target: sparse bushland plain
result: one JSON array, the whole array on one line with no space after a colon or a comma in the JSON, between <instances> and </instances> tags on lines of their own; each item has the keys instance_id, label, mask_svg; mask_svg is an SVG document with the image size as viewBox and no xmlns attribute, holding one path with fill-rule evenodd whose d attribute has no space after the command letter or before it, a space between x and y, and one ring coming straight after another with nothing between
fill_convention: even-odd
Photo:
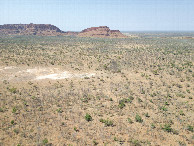
<instances>
[{"instance_id":1,"label":"sparse bushland plain","mask_svg":"<svg viewBox=\"0 0 194 146\"><path fill-rule=\"evenodd\" d=\"M122 39L84 38L63 36L57 37L23 36L0 36L0 131L0 145L112 145L194 145L193 123L194 119L194 72L193 68L194 58L194 33L185 34L138 34L130 34L135 37L124 38ZM66 71L71 72L72 75L62 78L46 78L51 74L59 74ZM47 77L36 79L40 75L47 75ZM86 73L95 73L90 76L84 75ZM191 34L192 37L186 37Z\"/></svg>"}]
</instances>

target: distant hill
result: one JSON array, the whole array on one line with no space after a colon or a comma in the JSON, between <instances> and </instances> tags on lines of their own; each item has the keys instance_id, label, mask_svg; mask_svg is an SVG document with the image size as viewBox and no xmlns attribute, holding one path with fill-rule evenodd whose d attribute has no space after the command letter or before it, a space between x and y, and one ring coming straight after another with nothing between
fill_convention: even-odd
<instances>
[{"instance_id":1,"label":"distant hill","mask_svg":"<svg viewBox=\"0 0 194 146\"><path fill-rule=\"evenodd\" d=\"M101 37L103 38L107 37L114 38L123 38L128 37L124 35L118 30L110 30L109 27L105 26L100 26L98 27L93 27L85 29L78 34L78 36L85 37Z\"/></svg>"},{"instance_id":2,"label":"distant hill","mask_svg":"<svg viewBox=\"0 0 194 146\"><path fill-rule=\"evenodd\" d=\"M69 31L65 32L61 30L57 27L53 25L49 24L35 24L32 23L28 24L8 24L0 25L0 35L29 35L48 36L61 36L67 35L85 37L100 37L107 38L105 37L112 38L123 38L128 37L124 35L118 30L110 30L108 26L93 27L82 30L84 31L78 32L73 32Z\"/></svg>"},{"instance_id":3,"label":"distant hill","mask_svg":"<svg viewBox=\"0 0 194 146\"><path fill-rule=\"evenodd\" d=\"M51 36L62 35L66 33L62 31L57 27L53 25L49 24L35 24L32 23L28 24L10 24L0 25L0 34L7 35L32 35L47 36Z\"/></svg>"}]
</instances>

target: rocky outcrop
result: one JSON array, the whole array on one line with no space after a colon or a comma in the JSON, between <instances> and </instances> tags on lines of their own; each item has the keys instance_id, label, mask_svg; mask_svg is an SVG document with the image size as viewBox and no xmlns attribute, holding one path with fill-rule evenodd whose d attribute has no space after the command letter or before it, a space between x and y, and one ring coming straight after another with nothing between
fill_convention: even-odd
<instances>
[{"instance_id":1,"label":"rocky outcrop","mask_svg":"<svg viewBox=\"0 0 194 146\"><path fill-rule=\"evenodd\" d=\"M105 37L112 38L123 38L128 37L124 35L118 30L110 30L108 26L93 27L82 30L84 31L79 32L75 32L69 31L65 32L61 30L57 27L53 25L49 24L35 24L31 23L29 24L8 24L0 25L0 35L29 35L48 36L66 36L64 35L71 36L90 37L96 37L107 38Z\"/></svg>"},{"instance_id":2,"label":"rocky outcrop","mask_svg":"<svg viewBox=\"0 0 194 146\"><path fill-rule=\"evenodd\" d=\"M65 33L62 31L57 27L53 25L49 24L35 24L31 23L29 24L10 24L0 25L0 34L7 35L32 35L47 36L51 36L62 35Z\"/></svg>"},{"instance_id":3,"label":"rocky outcrop","mask_svg":"<svg viewBox=\"0 0 194 146\"><path fill-rule=\"evenodd\" d=\"M85 29L78 34L78 36L83 37L99 37L103 38L107 37L112 38L124 38L128 37L124 35L118 30L110 30L109 27L105 26L100 26L98 27L93 27Z\"/></svg>"}]
</instances>

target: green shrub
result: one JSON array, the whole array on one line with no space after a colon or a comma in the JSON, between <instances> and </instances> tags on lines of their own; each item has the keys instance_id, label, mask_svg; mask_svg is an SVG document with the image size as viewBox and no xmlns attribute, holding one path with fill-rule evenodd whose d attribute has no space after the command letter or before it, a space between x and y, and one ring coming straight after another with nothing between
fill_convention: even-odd
<instances>
[{"instance_id":1,"label":"green shrub","mask_svg":"<svg viewBox=\"0 0 194 146\"><path fill-rule=\"evenodd\" d=\"M131 140L130 142L135 146L141 146L141 145L140 141L136 140Z\"/></svg>"},{"instance_id":2,"label":"green shrub","mask_svg":"<svg viewBox=\"0 0 194 146\"><path fill-rule=\"evenodd\" d=\"M91 114L90 116L87 112L85 116L86 121L89 121L87 122L92 121L92 119Z\"/></svg>"},{"instance_id":3,"label":"green shrub","mask_svg":"<svg viewBox=\"0 0 194 146\"><path fill-rule=\"evenodd\" d=\"M167 111L167 108L164 106L160 108L161 110L166 111Z\"/></svg>"},{"instance_id":4,"label":"green shrub","mask_svg":"<svg viewBox=\"0 0 194 146\"><path fill-rule=\"evenodd\" d=\"M74 127L74 131L78 132L79 130L78 131L77 127Z\"/></svg>"},{"instance_id":5,"label":"green shrub","mask_svg":"<svg viewBox=\"0 0 194 146\"><path fill-rule=\"evenodd\" d=\"M183 111L181 111L183 110L179 111L179 114L183 116L185 115Z\"/></svg>"},{"instance_id":6,"label":"green shrub","mask_svg":"<svg viewBox=\"0 0 194 146\"><path fill-rule=\"evenodd\" d=\"M128 98L124 98L120 100L119 101L119 105L118 105L120 109L124 108L126 106L125 103L131 103L134 98L131 96Z\"/></svg>"},{"instance_id":7,"label":"green shrub","mask_svg":"<svg viewBox=\"0 0 194 146\"><path fill-rule=\"evenodd\" d=\"M139 116L137 113L135 118L136 122L142 123L143 121L144 120L140 117L142 116Z\"/></svg>"},{"instance_id":8,"label":"green shrub","mask_svg":"<svg viewBox=\"0 0 194 146\"><path fill-rule=\"evenodd\" d=\"M172 132L174 130L172 129L170 124L166 124L161 128L165 131L168 132Z\"/></svg>"},{"instance_id":9,"label":"green shrub","mask_svg":"<svg viewBox=\"0 0 194 146\"><path fill-rule=\"evenodd\" d=\"M62 108L60 108L56 110L58 113L62 113L62 111L63 113Z\"/></svg>"},{"instance_id":10,"label":"green shrub","mask_svg":"<svg viewBox=\"0 0 194 146\"><path fill-rule=\"evenodd\" d=\"M0 112L3 112L3 110L4 109L0 108Z\"/></svg>"},{"instance_id":11,"label":"green shrub","mask_svg":"<svg viewBox=\"0 0 194 146\"><path fill-rule=\"evenodd\" d=\"M15 94L17 92L17 88L13 88L9 89L10 92Z\"/></svg>"},{"instance_id":12,"label":"green shrub","mask_svg":"<svg viewBox=\"0 0 194 146\"><path fill-rule=\"evenodd\" d=\"M126 106L124 102L123 101L119 101L119 105L118 105L120 109L122 109Z\"/></svg>"},{"instance_id":13,"label":"green shrub","mask_svg":"<svg viewBox=\"0 0 194 146\"><path fill-rule=\"evenodd\" d=\"M12 125L15 123L13 119L11 122Z\"/></svg>"},{"instance_id":14,"label":"green shrub","mask_svg":"<svg viewBox=\"0 0 194 146\"><path fill-rule=\"evenodd\" d=\"M168 107L169 104L166 100L165 105L167 105Z\"/></svg>"},{"instance_id":15,"label":"green shrub","mask_svg":"<svg viewBox=\"0 0 194 146\"><path fill-rule=\"evenodd\" d=\"M18 108L14 107L13 106L12 113L16 113L17 109Z\"/></svg>"},{"instance_id":16,"label":"green shrub","mask_svg":"<svg viewBox=\"0 0 194 146\"><path fill-rule=\"evenodd\" d=\"M128 122L131 124L134 122L129 118L128 117Z\"/></svg>"},{"instance_id":17,"label":"green shrub","mask_svg":"<svg viewBox=\"0 0 194 146\"><path fill-rule=\"evenodd\" d=\"M139 98L138 98L138 102L144 102Z\"/></svg>"},{"instance_id":18,"label":"green shrub","mask_svg":"<svg viewBox=\"0 0 194 146\"><path fill-rule=\"evenodd\" d=\"M100 122L104 123L106 127L107 126L113 126L113 122L112 121L107 119L108 120L102 119L100 119Z\"/></svg>"},{"instance_id":19,"label":"green shrub","mask_svg":"<svg viewBox=\"0 0 194 146\"><path fill-rule=\"evenodd\" d=\"M156 128L156 127L152 122L151 127L152 129Z\"/></svg>"},{"instance_id":20,"label":"green shrub","mask_svg":"<svg viewBox=\"0 0 194 146\"><path fill-rule=\"evenodd\" d=\"M155 75L159 75L158 70L153 70L153 74Z\"/></svg>"},{"instance_id":21,"label":"green shrub","mask_svg":"<svg viewBox=\"0 0 194 146\"><path fill-rule=\"evenodd\" d=\"M114 141L118 141L117 137L114 137Z\"/></svg>"},{"instance_id":22,"label":"green shrub","mask_svg":"<svg viewBox=\"0 0 194 146\"><path fill-rule=\"evenodd\" d=\"M145 116L149 118L150 117L148 113L146 113Z\"/></svg>"},{"instance_id":23,"label":"green shrub","mask_svg":"<svg viewBox=\"0 0 194 146\"><path fill-rule=\"evenodd\" d=\"M42 142L44 143L42 144L47 144L48 143L48 139L46 137Z\"/></svg>"},{"instance_id":24,"label":"green shrub","mask_svg":"<svg viewBox=\"0 0 194 146\"><path fill-rule=\"evenodd\" d=\"M94 145L98 145L98 142L95 140L93 140Z\"/></svg>"},{"instance_id":25,"label":"green shrub","mask_svg":"<svg viewBox=\"0 0 194 146\"><path fill-rule=\"evenodd\" d=\"M14 129L14 131L17 135L19 133L19 129Z\"/></svg>"},{"instance_id":26,"label":"green shrub","mask_svg":"<svg viewBox=\"0 0 194 146\"><path fill-rule=\"evenodd\" d=\"M89 103L88 102L91 98L87 96L82 98L81 97L81 101L85 103Z\"/></svg>"},{"instance_id":27,"label":"green shrub","mask_svg":"<svg viewBox=\"0 0 194 146\"><path fill-rule=\"evenodd\" d=\"M187 130L193 132L194 130L193 131L193 126L189 125L187 126Z\"/></svg>"}]
</instances>

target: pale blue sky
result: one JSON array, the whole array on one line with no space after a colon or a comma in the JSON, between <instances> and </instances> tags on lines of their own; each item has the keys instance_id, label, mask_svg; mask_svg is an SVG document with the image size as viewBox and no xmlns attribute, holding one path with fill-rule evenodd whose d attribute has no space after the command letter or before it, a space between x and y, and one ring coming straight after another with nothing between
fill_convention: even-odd
<instances>
[{"instance_id":1,"label":"pale blue sky","mask_svg":"<svg viewBox=\"0 0 194 146\"><path fill-rule=\"evenodd\" d=\"M108 26L112 29L118 29L122 31L139 31L148 30L155 31L153 30L164 31L176 30L181 31L186 31L194 30L194 0L0 0L0 24L16 24L23 23L27 24L32 22L36 24L51 24L55 25L61 29L65 31L80 31L83 29L94 26Z\"/></svg>"}]
</instances>

